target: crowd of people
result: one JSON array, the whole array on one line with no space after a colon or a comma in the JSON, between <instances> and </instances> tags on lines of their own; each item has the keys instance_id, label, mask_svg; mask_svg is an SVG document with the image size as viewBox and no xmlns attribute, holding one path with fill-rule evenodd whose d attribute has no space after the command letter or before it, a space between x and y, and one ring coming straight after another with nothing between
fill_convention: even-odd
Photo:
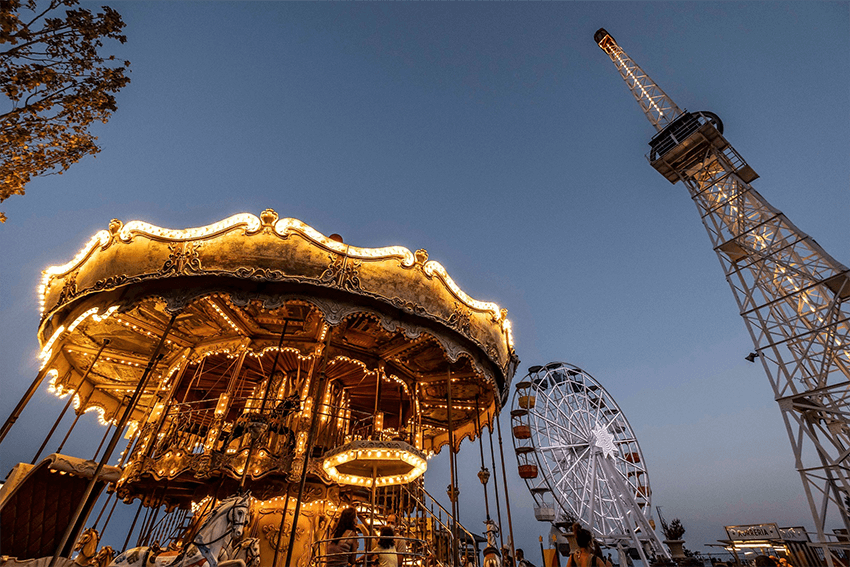
<instances>
[{"instance_id":1,"label":"crowd of people","mask_svg":"<svg viewBox=\"0 0 850 567\"><path fill-rule=\"evenodd\" d=\"M350 507L342 510L326 544L326 549L323 567L354 567L357 563L377 567L400 567L404 562L404 558L408 551L406 538L399 537L397 516L393 514L387 516L383 524L374 536L365 538L366 542L373 541L359 554L359 541L361 537L357 527L358 519L356 510ZM571 551L565 567L613 567L609 555L606 560L599 544L593 538L591 532L576 523L573 527L577 548ZM501 553L501 567L535 567L525 556L522 548L515 549L516 557L512 557L508 548L504 547ZM475 564L464 554L463 558L468 565ZM425 561L430 565L438 565L439 561ZM791 567L784 565L780 567Z\"/></svg>"}]
</instances>

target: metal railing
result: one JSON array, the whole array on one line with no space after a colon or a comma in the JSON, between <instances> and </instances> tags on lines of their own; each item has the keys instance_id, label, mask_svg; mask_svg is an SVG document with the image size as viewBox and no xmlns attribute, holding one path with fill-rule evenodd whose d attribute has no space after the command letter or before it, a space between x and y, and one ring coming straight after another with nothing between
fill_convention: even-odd
<instances>
[{"instance_id":1,"label":"metal railing","mask_svg":"<svg viewBox=\"0 0 850 567\"><path fill-rule=\"evenodd\" d=\"M358 542L357 549L349 553L332 553L328 552L329 545L338 540L334 538L319 540L313 542L310 567L346 567L350 565L356 567L377 567L380 563L379 554L394 553L397 557L399 566L416 567L427 565L429 555L427 542L422 539L398 536L390 538L393 542L393 548L378 548L378 540L387 539L380 536L358 536L351 537Z\"/></svg>"}]
</instances>

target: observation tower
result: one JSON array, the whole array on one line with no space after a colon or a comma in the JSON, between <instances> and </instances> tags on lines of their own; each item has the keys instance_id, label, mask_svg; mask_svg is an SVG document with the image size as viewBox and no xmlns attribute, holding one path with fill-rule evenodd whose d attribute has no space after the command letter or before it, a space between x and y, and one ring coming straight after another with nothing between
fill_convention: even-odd
<instances>
[{"instance_id":1,"label":"observation tower","mask_svg":"<svg viewBox=\"0 0 850 567\"><path fill-rule=\"evenodd\" d=\"M41 371L0 431L0 441L44 382L52 393L69 400L78 416L91 411L110 429L92 461L60 455L62 445L52 438L56 425L33 460L35 466L18 464L0 494L0 553L22 559L67 555L82 529L100 523L108 504L139 504L134 544L178 549L216 501L251 492L250 519L245 533L259 539L261 566L307 565L326 554L325 541L340 509L350 506L359 511L362 532L369 534L396 515L398 535L410 541L404 562L412 565L426 556L456 563L459 547L474 540L453 518L457 510L433 513L435 503L422 486L429 456L449 448L454 473L454 453L465 438L479 437L484 426L491 426L505 401L518 363L505 310L464 293L425 249L412 252L403 247L362 248L328 237L296 219L281 218L270 208L258 215L240 213L218 223L179 231L114 219L66 264L45 269L39 289ZM32 500L53 511L57 521L50 525L22 512ZM111 496L100 510L94 509L105 485ZM42 451L58 444L61 449L40 461Z\"/></svg>"},{"instance_id":2,"label":"observation tower","mask_svg":"<svg viewBox=\"0 0 850 567\"><path fill-rule=\"evenodd\" d=\"M769 380L782 415L826 563L835 564L830 548L850 553L848 538L827 533L826 522L837 516L844 534L850 529L850 335L848 300L850 296L850 271L776 209L751 185L759 176L723 135L723 124L715 113L684 111L632 60L606 30L598 29L593 39L610 58L656 132L650 141L648 159L651 166L672 184L682 182L695 204L752 339L754 350L746 360L760 360Z\"/></svg>"}]
</instances>

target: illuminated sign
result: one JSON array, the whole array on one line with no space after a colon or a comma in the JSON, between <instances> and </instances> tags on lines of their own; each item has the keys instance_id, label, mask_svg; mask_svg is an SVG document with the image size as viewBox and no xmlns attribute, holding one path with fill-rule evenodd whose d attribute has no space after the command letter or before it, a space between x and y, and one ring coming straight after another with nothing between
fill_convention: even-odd
<instances>
[{"instance_id":1,"label":"illuminated sign","mask_svg":"<svg viewBox=\"0 0 850 567\"><path fill-rule=\"evenodd\" d=\"M726 531L730 540L737 541L762 540L773 539L782 539L778 528L775 523L769 523L765 524L736 526L725 526Z\"/></svg>"},{"instance_id":2,"label":"illuminated sign","mask_svg":"<svg viewBox=\"0 0 850 567\"><path fill-rule=\"evenodd\" d=\"M782 539L789 541L808 542L810 539L804 527L800 526L801 527L787 527L779 529Z\"/></svg>"}]
</instances>

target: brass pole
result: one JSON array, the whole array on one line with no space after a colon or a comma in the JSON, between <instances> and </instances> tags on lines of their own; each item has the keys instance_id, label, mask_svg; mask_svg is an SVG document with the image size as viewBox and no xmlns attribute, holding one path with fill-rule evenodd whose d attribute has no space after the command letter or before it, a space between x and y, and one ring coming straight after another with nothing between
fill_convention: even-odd
<instances>
[{"instance_id":1,"label":"brass pole","mask_svg":"<svg viewBox=\"0 0 850 567\"><path fill-rule=\"evenodd\" d=\"M370 521L370 535L374 536L376 535L374 527L375 516L376 498L376 492L377 488L376 484L377 470L377 466L373 464L372 469L372 477L371 498Z\"/></svg>"},{"instance_id":2,"label":"brass pole","mask_svg":"<svg viewBox=\"0 0 850 567\"><path fill-rule=\"evenodd\" d=\"M290 485L287 485L286 498L279 527L277 540L275 548L275 552L273 558L272 567L277 567L278 554L285 522L286 513L288 509L290 496L289 498ZM301 363L299 359L298 363L296 377L296 387L300 383ZM308 381L312 379L315 360L312 358L309 372L308 373ZM309 392L304 392L305 398L308 397Z\"/></svg>"},{"instance_id":3,"label":"brass pole","mask_svg":"<svg viewBox=\"0 0 850 567\"><path fill-rule=\"evenodd\" d=\"M140 499L140 503L135 515L132 523L125 540L121 550L119 553L125 551L126 549L132 534L143 506L143 501L144 500Z\"/></svg>"},{"instance_id":4,"label":"brass pole","mask_svg":"<svg viewBox=\"0 0 850 567\"><path fill-rule=\"evenodd\" d=\"M494 481L494 489L496 505L496 510L499 529L500 547L504 547L504 543L500 505L499 494L498 481L496 476L497 472L494 450L492 432L493 434L493 428L492 421L498 418L493 416L488 427L488 433L491 456L491 462L493 467Z\"/></svg>"},{"instance_id":5,"label":"brass pole","mask_svg":"<svg viewBox=\"0 0 850 567\"><path fill-rule=\"evenodd\" d=\"M37 375L14 409L0 429L0 443L1 443L28 403L42 382L48 371L46 365Z\"/></svg>"},{"instance_id":6,"label":"brass pole","mask_svg":"<svg viewBox=\"0 0 850 567\"><path fill-rule=\"evenodd\" d=\"M503 445L499 418L499 414L497 413L496 418L498 438L500 449L500 456L502 469L503 483L505 493L506 507L509 529L511 554L514 560L516 556L515 549L515 545L512 526L512 520L506 476L505 467Z\"/></svg>"},{"instance_id":7,"label":"brass pole","mask_svg":"<svg viewBox=\"0 0 850 567\"><path fill-rule=\"evenodd\" d=\"M162 412L159 417L151 434L149 444L145 451L145 457L151 457L158 440L159 434L167 418L175 394L178 387L184 376L189 364L188 360L180 369L174 379L165 398L161 398L158 403L162 403L163 407ZM138 435L141 436L141 428ZM151 411L153 411L154 404Z\"/></svg>"},{"instance_id":8,"label":"brass pole","mask_svg":"<svg viewBox=\"0 0 850 567\"><path fill-rule=\"evenodd\" d=\"M92 528L96 529L105 510L109 504L109 503L112 498L117 492L113 491L108 496L106 500L103 505L101 510L92 526Z\"/></svg>"},{"instance_id":9,"label":"brass pole","mask_svg":"<svg viewBox=\"0 0 850 567\"><path fill-rule=\"evenodd\" d=\"M107 424L107 428L101 441L91 459L93 461L95 460L108 436L110 430L112 426L112 422L111 421ZM127 396L122 397L122 402L127 400Z\"/></svg>"},{"instance_id":10,"label":"brass pole","mask_svg":"<svg viewBox=\"0 0 850 567\"><path fill-rule=\"evenodd\" d=\"M111 455L121 436L122 432L128 421L146 385L154 367L161 358L160 352L171 329L177 317L176 311L171 317L162 335L160 340L150 358L142 377L117 426L114 434L94 472L83 495L80 500L76 510L70 518L67 527L56 548L48 567L54 567L62 551L67 544L77 524L90 506L88 502L93 492L101 472Z\"/></svg>"},{"instance_id":11,"label":"brass pole","mask_svg":"<svg viewBox=\"0 0 850 567\"><path fill-rule=\"evenodd\" d=\"M281 545L282 534L284 527L286 514L288 507L290 498L289 495L289 486L287 486L285 503L283 508L282 515L275 546L274 547L274 554L273 558L272 567L277 567L277 563L279 551L280 543Z\"/></svg>"},{"instance_id":12,"label":"brass pole","mask_svg":"<svg viewBox=\"0 0 850 567\"><path fill-rule=\"evenodd\" d=\"M458 508L457 504L458 496L456 480L454 440L452 418L452 399L451 376L450 364L447 370L447 414L450 464L451 474L450 497L452 504L452 514L453 518L452 527L452 565L459 565L458 550L458 538L457 521Z\"/></svg>"},{"instance_id":13,"label":"brass pole","mask_svg":"<svg viewBox=\"0 0 850 567\"><path fill-rule=\"evenodd\" d=\"M94 391L93 389L87 396L85 401L81 402L81 410L76 415L74 420L68 430L65 436L59 446L55 452L60 453L75 427L78 421L83 414L82 409L87 403Z\"/></svg>"},{"instance_id":14,"label":"brass pole","mask_svg":"<svg viewBox=\"0 0 850 567\"><path fill-rule=\"evenodd\" d=\"M489 504L486 477L487 476L484 458L484 449L483 445L484 441L483 436L483 431L480 420L480 414L479 397L477 394L475 399L476 407L476 422L479 438L480 457L481 465L481 477L478 478L481 480L484 492L484 497L486 518L489 522L490 518Z\"/></svg>"},{"instance_id":15,"label":"brass pole","mask_svg":"<svg viewBox=\"0 0 850 567\"><path fill-rule=\"evenodd\" d=\"M69 408L74 398L74 395L78 393L79 389L81 388L89 374L98 360L106 346L110 343L110 339L104 339L103 343L91 364L82 377L78 385L70 395L62 411L41 445L31 463L31 464L35 464L42 451L43 451L59 424Z\"/></svg>"},{"instance_id":16,"label":"brass pole","mask_svg":"<svg viewBox=\"0 0 850 567\"><path fill-rule=\"evenodd\" d=\"M313 440L318 419L318 406L314 397L314 408L307 440L305 447L304 460L302 468L298 495L294 512L293 527L292 525L285 563L285 567L290 567L296 532L298 517L300 513L301 501L306 483L309 462L311 457ZM328 327L326 342L323 351L323 355L322 368L320 374L320 380L316 380L315 392L321 392L321 385L326 379L326 370L330 341L332 332Z\"/></svg>"}]
</instances>

